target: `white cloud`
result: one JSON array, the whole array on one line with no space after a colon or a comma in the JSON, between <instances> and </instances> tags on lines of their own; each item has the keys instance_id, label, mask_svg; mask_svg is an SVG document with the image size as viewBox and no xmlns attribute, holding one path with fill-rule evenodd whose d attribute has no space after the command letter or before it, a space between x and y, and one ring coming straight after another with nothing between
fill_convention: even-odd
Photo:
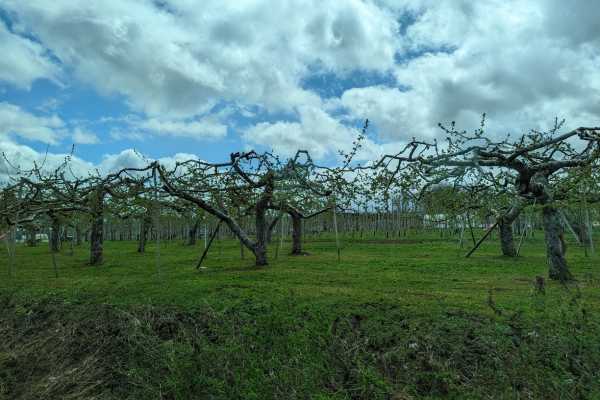
<instances>
[{"instance_id":1,"label":"white cloud","mask_svg":"<svg viewBox=\"0 0 600 400\"><path fill-rule=\"evenodd\" d=\"M72 139L75 144L96 144L100 142L96 134L92 132L83 131L81 128L75 128L72 135Z\"/></svg>"},{"instance_id":2,"label":"white cloud","mask_svg":"<svg viewBox=\"0 0 600 400\"><path fill-rule=\"evenodd\" d=\"M75 155L70 154L49 152L41 153L28 146L18 144L9 139L0 137L0 147L2 155L0 159L0 184L7 181L11 178L17 178L20 172L26 172L36 165L40 168L42 173L52 173L55 169L64 164L66 159L70 160L66 175L67 178L84 177L99 174L103 175L126 168L142 168L148 166L154 159L146 156L133 149L127 149L115 154L105 154L100 162L96 164L85 161ZM196 155L184 153L178 153L174 155L157 159L160 163L168 168L173 168L177 161L184 161L192 159L199 159Z\"/></svg>"},{"instance_id":3,"label":"white cloud","mask_svg":"<svg viewBox=\"0 0 600 400\"><path fill-rule=\"evenodd\" d=\"M47 113L54 112L61 106L62 102L63 101L56 98L49 98L45 100L35 109Z\"/></svg>"},{"instance_id":4,"label":"white cloud","mask_svg":"<svg viewBox=\"0 0 600 400\"><path fill-rule=\"evenodd\" d=\"M63 62L71 67L79 79L93 85L102 92L124 94L134 107L151 115L188 117L206 112L219 100L237 101L243 104L260 104L270 109L289 109L301 105L320 106L319 96L300 87L301 78L309 72L309 67L319 65L326 70L343 71L354 69L386 70L393 66L397 37L397 25L394 15L368 1L353 0L342 2L336 0L231 2L205 1L200 8L197 3L184 0L165 1L162 8L154 2L112 0L100 2L59 1L50 3L44 0L4 0L4 6L18 15L25 29L32 32Z\"/></svg>"},{"instance_id":5,"label":"white cloud","mask_svg":"<svg viewBox=\"0 0 600 400\"><path fill-rule=\"evenodd\" d=\"M97 165L95 167L100 173L105 174L118 171L125 168L143 168L147 166L155 160L133 149L127 149L115 154L108 154L104 155L101 162ZM196 160L199 158L195 155L186 153L177 153L172 156L162 157L156 160L167 168L173 168L178 161Z\"/></svg>"},{"instance_id":6,"label":"white cloud","mask_svg":"<svg viewBox=\"0 0 600 400\"><path fill-rule=\"evenodd\" d=\"M186 153L177 153L172 156L159 158L158 160L161 165L168 169L173 169L177 162L184 162L190 160L197 160L199 159L197 155Z\"/></svg>"},{"instance_id":7,"label":"white cloud","mask_svg":"<svg viewBox=\"0 0 600 400\"><path fill-rule=\"evenodd\" d=\"M56 81L59 71L58 67L53 63L49 59L45 54L45 50L43 46L28 39L11 33L6 27L2 21L0 21L0 82L4 81L24 89L29 89L34 80L44 78L50 79Z\"/></svg>"},{"instance_id":8,"label":"white cloud","mask_svg":"<svg viewBox=\"0 0 600 400\"><path fill-rule=\"evenodd\" d=\"M350 127L343 124L338 120L320 109L312 107L300 107L298 111L298 121L280 121L272 123L263 122L246 129L243 135L246 140L250 143L264 146L272 149L277 153L284 156L292 156L299 150L307 150L313 158L320 159L338 155L338 151L348 152L352 151L353 142L357 139L360 132L359 127ZM389 147L378 145L367 137L361 143L362 148L355 157L354 161L373 159L381 155Z\"/></svg>"},{"instance_id":9,"label":"white cloud","mask_svg":"<svg viewBox=\"0 0 600 400\"><path fill-rule=\"evenodd\" d=\"M432 112L424 104L425 100L422 95L415 93L403 92L395 88L377 86L371 87L351 89L343 93L341 100L341 105L347 108L352 116L365 119L369 118L374 124L378 131L380 138L390 140L409 140L414 136L432 137L438 132L431 127Z\"/></svg>"},{"instance_id":10,"label":"white cloud","mask_svg":"<svg viewBox=\"0 0 600 400\"><path fill-rule=\"evenodd\" d=\"M442 133L436 126L438 122L457 121L459 128L477 127L481 113L488 112L490 130L519 133L527 129L546 125L556 115L567 118L570 125L597 124L600 118L600 25L596 21L600 5L578 1L565 5L557 0L517 1L517 0L293 0L279 3L267 0L237 2L205 1L200 7L190 0L170 0L159 2L130 0L107 0L102 2L1 0L4 7L19 18L13 30L35 36L41 44L0 29L1 46L20 49L16 60L34 60L24 63L34 69L19 76L16 67L26 61L14 61L0 78L24 87L40 77L56 76L56 67L46 59L46 47L75 75L73 76L102 92L123 95L140 117L113 129L111 137L143 138L146 134L221 139L237 125L236 117L270 119L247 129L243 136L247 144L266 146L290 155L299 148L309 149L317 158L335 155L335 149L347 150L356 135L355 120L369 117L386 146L367 141L368 154L376 154L412 137L432 138ZM348 89L338 98L324 100L301 84L310 74L327 72L327 76L348 77L351 72L392 72L396 82ZM51 143L62 135L61 120L32 120L34 123L18 124L22 133L13 128L0 133ZM214 112L214 105L231 103L237 112ZM403 15L413 15L413 25L400 27Z\"/></svg>"},{"instance_id":11,"label":"white cloud","mask_svg":"<svg viewBox=\"0 0 600 400\"><path fill-rule=\"evenodd\" d=\"M0 136L0 148L3 154L0 160L0 182L5 181L10 177L16 177L19 170L24 171L31 170L34 166L34 162L43 172L50 172L54 170L64 163L68 156L71 160L70 165L72 170L76 175L81 176L85 175L94 168L93 164L85 161L77 157L72 157L68 154L46 153L40 153L27 146L18 144L8 138Z\"/></svg>"},{"instance_id":12,"label":"white cloud","mask_svg":"<svg viewBox=\"0 0 600 400\"><path fill-rule=\"evenodd\" d=\"M206 118L196 121L166 120L155 118L151 118L140 122L133 125L138 129L160 135L165 135L177 137L185 137L197 139L205 139L209 138L214 139L225 137L227 132L227 126L221 123L217 120L213 118Z\"/></svg>"},{"instance_id":13,"label":"white cloud","mask_svg":"<svg viewBox=\"0 0 600 400\"><path fill-rule=\"evenodd\" d=\"M546 125L556 116L567 118L569 127L585 124L597 125L600 118L600 55L597 32L599 26L580 15L595 11L587 8L588 2L578 2L570 7L577 9L560 25L571 26L583 22L586 27L574 29L556 29L558 19L567 6L560 4L548 7L546 2L492 1L426 1L410 4L417 17L416 22L407 29L405 50L418 53L394 68L397 81L404 88L374 87L348 89L341 97L340 104L355 116L372 118L386 140L404 140L414 136L419 138L443 135L436 126L438 122L456 121L460 128L472 129L477 127L482 113L487 112L489 129L499 134L510 132L517 134Z\"/></svg>"},{"instance_id":14,"label":"white cloud","mask_svg":"<svg viewBox=\"0 0 600 400\"><path fill-rule=\"evenodd\" d=\"M140 141L144 140L144 135L142 132L130 129L126 129L119 127L113 127L109 133L110 138L116 141L120 141L125 139L129 140Z\"/></svg>"},{"instance_id":15,"label":"white cloud","mask_svg":"<svg viewBox=\"0 0 600 400\"><path fill-rule=\"evenodd\" d=\"M106 119L104 121L115 122L124 125L119 127L114 127L110 132L110 137L115 140L143 140L146 135L167 136L175 138L189 138L199 140L216 140L224 138L227 134L228 127L221 121L229 116L224 111L201 118L185 119L157 118L144 118L134 115L128 115L122 118Z\"/></svg>"},{"instance_id":16,"label":"white cloud","mask_svg":"<svg viewBox=\"0 0 600 400\"><path fill-rule=\"evenodd\" d=\"M108 173L118 171L124 168L142 168L154 160L144 158L146 157L132 149L127 149L115 154L110 154L104 155L102 161L95 167L102 173Z\"/></svg>"},{"instance_id":17,"label":"white cloud","mask_svg":"<svg viewBox=\"0 0 600 400\"><path fill-rule=\"evenodd\" d=\"M26 111L15 105L4 102L0 102L0 139L9 135L18 136L25 139L33 141L38 141L49 144L56 144L63 134L64 127L64 123L58 116L44 117L39 117Z\"/></svg>"},{"instance_id":18,"label":"white cloud","mask_svg":"<svg viewBox=\"0 0 600 400\"><path fill-rule=\"evenodd\" d=\"M299 112L299 122L293 122L281 121L273 123L260 123L247 129L244 135L245 139L252 143L261 144L272 148L277 152L286 156L291 156L299 150L308 150L313 157L322 158L337 149L347 150L359 132L343 125L323 111L314 107L300 107Z\"/></svg>"}]
</instances>

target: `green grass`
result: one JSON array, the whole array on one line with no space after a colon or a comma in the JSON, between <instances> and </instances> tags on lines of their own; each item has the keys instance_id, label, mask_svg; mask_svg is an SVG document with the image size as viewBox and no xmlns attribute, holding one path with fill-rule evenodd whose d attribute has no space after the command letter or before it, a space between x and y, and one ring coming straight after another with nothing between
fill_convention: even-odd
<instances>
[{"instance_id":1,"label":"green grass","mask_svg":"<svg viewBox=\"0 0 600 400\"><path fill-rule=\"evenodd\" d=\"M600 398L600 282L599 257L585 257L582 249L571 243L568 258L578 283L567 287L548 281L544 295L534 290L533 278L547 275L541 232L524 243L521 257L510 259L499 256L498 243L488 242L469 259L463 258L467 248L459 250L455 239L440 239L437 234L403 237L393 242L377 238L361 241L345 239L340 263L332 239L307 240L308 256L290 257L288 242L276 260L272 247L269 267L256 269L248 252L242 261L238 242L226 240L215 244L200 273L194 267L203 246L187 247L178 242L161 243L158 269L154 243L149 245L146 254L138 254L134 242L106 242L103 267L87 267L87 248L81 246L70 256L67 248L57 256L59 278L55 277L47 246L17 248L15 275L9 278L6 250L0 251L1 336L8 338L0 348L0 375L0 397L11 398L177 398L254 399L501 398ZM99 383L91 386L77 374L56 373L50 380L48 368L70 371L85 371ZM97 369L86 369L86 348L94 342ZM32 372L25 367L26 360L43 366Z\"/></svg>"}]
</instances>

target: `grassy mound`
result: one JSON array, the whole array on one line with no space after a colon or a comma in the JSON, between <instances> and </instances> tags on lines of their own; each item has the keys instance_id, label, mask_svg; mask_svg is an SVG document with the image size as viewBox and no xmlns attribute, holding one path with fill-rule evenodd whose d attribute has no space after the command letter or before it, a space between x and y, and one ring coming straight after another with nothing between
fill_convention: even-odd
<instances>
[{"instance_id":1,"label":"grassy mound","mask_svg":"<svg viewBox=\"0 0 600 400\"><path fill-rule=\"evenodd\" d=\"M417 318L398 305L375 303L334 308L300 307L245 302L223 311L211 309L183 310L173 307L128 307L81 303L69 304L54 298L35 301L5 296L0 301L0 399L179 399L202 398L225 399L395 399L440 398L600 398L600 348L597 336L600 326L597 316L592 319L574 293L560 309L538 310L539 320L527 320L521 314L498 310L502 315L485 316L457 311Z\"/></svg>"}]
</instances>

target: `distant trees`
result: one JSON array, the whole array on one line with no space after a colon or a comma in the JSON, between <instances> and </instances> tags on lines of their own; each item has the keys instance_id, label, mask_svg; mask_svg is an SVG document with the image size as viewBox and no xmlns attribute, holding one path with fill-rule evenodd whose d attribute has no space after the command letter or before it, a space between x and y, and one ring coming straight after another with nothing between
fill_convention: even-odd
<instances>
[{"instance_id":1,"label":"distant trees","mask_svg":"<svg viewBox=\"0 0 600 400\"><path fill-rule=\"evenodd\" d=\"M49 173L45 173L37 165L30 171L19 176L15 183L4 190L5 195L17 192L22 194L18 199L9 204L0 211L0 215L9 225L13 226L38 219L45 215L50 221L50 245L51 251L56 252L60 251L61 227L68 216L78 214L88 215L90 219L90 265L100 265L103 261L103 238L105 214L105 200L108 195L116 196L116 187L130 185L133 181L131 177L131 172L143 172L147 169L125 169L103 176L99 174L82 177L77 176L69 169L69 157L64 163Z\"/></svg>"}]
</instances>

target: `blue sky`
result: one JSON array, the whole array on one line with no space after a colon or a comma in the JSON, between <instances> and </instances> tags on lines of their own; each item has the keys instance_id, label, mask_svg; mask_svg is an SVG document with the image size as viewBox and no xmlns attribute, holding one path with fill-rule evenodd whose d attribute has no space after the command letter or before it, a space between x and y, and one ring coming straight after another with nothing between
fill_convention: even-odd
<instances>
[{"instance_id":1,"label":"blue sky","mask_svg":"<svg viewBox=\"0 0 600 400\"><path fill-rule=\"evenodd\" d=\"M323 0L204 2L200 8L184 0L110 0L84 3L72 0L0 0L0 109L0 148L10 159L24 165L40 159L47 150L55 163L75 145L77 161L82 169L97 167L108 170L133 162L133 149L151 158L171 159L192 156L214 161L226 159L230 152L253 148L289 155L302 148L325 162L335 163L337 150L348 150L365 117L372 121L369 137L359 158L367 160L392 151L414 136L429 140L441 135L436 123L454 120L463 128L475 128L482 112L488 113L490 134L516 132L547 126L555 116L567 118L568 126L600 124L600 27L600 4L577 0L567 8L559 1L447 1Z\"/></svg>"}]
</instances>

